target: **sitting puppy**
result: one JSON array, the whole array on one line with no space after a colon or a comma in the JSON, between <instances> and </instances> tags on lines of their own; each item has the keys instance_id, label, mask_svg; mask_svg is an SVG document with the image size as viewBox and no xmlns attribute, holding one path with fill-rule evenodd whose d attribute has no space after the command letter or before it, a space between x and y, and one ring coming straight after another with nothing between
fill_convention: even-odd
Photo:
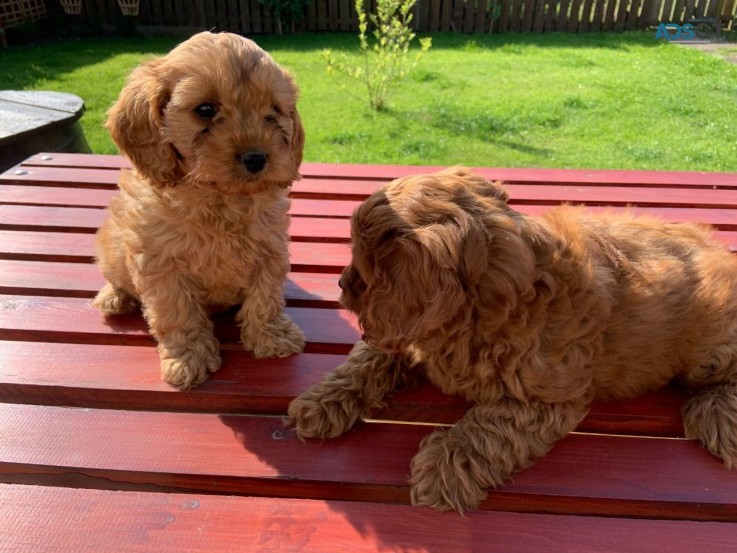
<instances>
[{"instance_id":1,"label":"sitting puppy","mask_svg":"<svg viewBox=\"0 0 737 553\"><path fill-rule=\"evenodd\" d=\"M253 42L235 34L200 32L165 55L134 69L116 104L109 111L107 125L116 144L131 160L134 171L124 171L119 182L120 193L110 201L110 215L97 234L97 261L107 281L93 302L106 315L129 313L140 305L158 345L162 379L182 389L201 383L222 364L209 315L209 308L242 304L237 316L243 345L257 357L286 356L304 349L304 335L284 312L283 283L288 270L288 188L298 175L305 135L296 108L297 90L290 75Z\"/></svg>"},{"instance_id":2,"label":"sitting puppy","mask_svg":"<svg viewBox=\"0 0 737 553\"><path fill-rule=\"evenodd\" d=\"M593 399L627 398L662 386L674 378L701 391L683 407L686 435L697 438L730 468L737 464L737 259L709 238L709 229L617 214L593 216L582 208L562 206L538 218L525 216L509 208L503 188L458 168L435 174L398 179L374 194L358 208L352 219L353 259L341 276L342 302L355 313L365 334L345 363L291 403L287 421L301 437L334 437L348 430L360 417L367 417L397 386L411 384L426 376L446 393L461 395L475 404L449 431L437 430L425 438L411 464L411 502L456 511L477 506L488 487L497 487L578 426Z\"/></svg>"}]
</instances>

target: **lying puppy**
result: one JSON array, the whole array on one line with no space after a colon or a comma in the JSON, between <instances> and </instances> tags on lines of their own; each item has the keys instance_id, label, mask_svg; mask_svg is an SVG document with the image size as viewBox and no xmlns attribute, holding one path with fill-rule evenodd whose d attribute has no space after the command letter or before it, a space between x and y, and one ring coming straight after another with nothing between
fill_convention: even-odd
<instances>
[{"instance_id":1,"label":"lying puppy","mask_svg":"<svg viewBox=\"0 0 737 553\"><path fill-rule=\"evenodd\" d=\"M243 346L259 357L286 356L304 349L304 335L284 312L283 283L288 271L288 187L298 178L305 135L296 109L297 89L290 75L253 42L235 34L203 32L192 37L164 56L134 69L116 104L110 109L107 124L115 143L133 164L133 172L124 171L119 182L120 193L110 201L110 215L97 234L97 260L107 282L93 302L106 315L129 313L140 305L159 347L162 379L182 389L201 383L222 364L208 309L241 303L238 315Z\"/></svg>"},{"instance_id":2,"label":"lying puppy","mask_svg":"<svg viewBox=\"0 0 737 553\"><path fill-rule=\"evenodd\" d=\"M456 511L477 506L489 487L496 487L550 449L554 443L576 428L594 399L627 398L662 386L674 378L701 391L683 407L686 436L697 438L730 468L737 464L737 259L709 238L709 229L617 214L593 216L582 208L562 206L536 219L510 209L504 189L460 168L435 174L398 179L376 193L360 206L352 218L353 260L341 275L342 303L356 314L365 335L342 365L290 404L288 422L301 437L334 437L348 430L359 418L368 416L396 386L411 384L426 376L446 393L461 395L475 404L449 431L437 430L425 438L411 464L411 502Z\"/></svg>"}]
</instances>

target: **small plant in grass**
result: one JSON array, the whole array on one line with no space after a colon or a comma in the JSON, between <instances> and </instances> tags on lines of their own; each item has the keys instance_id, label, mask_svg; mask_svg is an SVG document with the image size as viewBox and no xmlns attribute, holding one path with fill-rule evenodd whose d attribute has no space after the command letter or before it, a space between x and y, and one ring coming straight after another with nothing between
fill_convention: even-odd
<instances>
[{"instance_id":1,"label":"small plant in grass","mask_svg":"<svg viewBox=\"0 0 737 553\"><path fill-rule=\"evenodd\" d=\"M327 62L329 73L340 72L364 84L367 91L369 104L372 109L379 111L385 108L388 96L397 83L405 78L431 46L431 38L420 39L421 51L411 60L409 53L410 45L415 35L410 26L413 16L411 11L417 0L376 0L376 13L368 14L364 5L364 0L356 0L355 5L359 20L359 45L363 60L363 65L351 66L345 56L337 58L331 50L324 50L323 55ZM369 35L369 25L371 29L372 40Z\"/></svg>"}]
</instances>

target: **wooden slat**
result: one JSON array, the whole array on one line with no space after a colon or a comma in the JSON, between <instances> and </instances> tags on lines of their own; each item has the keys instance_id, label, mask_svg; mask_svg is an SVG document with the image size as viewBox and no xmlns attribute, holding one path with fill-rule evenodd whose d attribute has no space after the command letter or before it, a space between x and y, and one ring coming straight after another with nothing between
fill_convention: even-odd
<instances>
[{"instance_id":1,"label":"wooden slat","mask_svg":"<svg viewBox=\"0 0 737 553\"><path fill-rule=\"evenodd\" d=\"M605 5L608 0L597 0L595 3L592 23L591 30L595 31L599 31L603 29L604 13Z\"/></svg>"},{"instance_id":2,"label":"wooden slat","mask_svg":"<svg viewBox=\"0 0 737 553\"><path fill-rule=\"evenodd\" d=\"M692 19L695 15L695 0L686 0L685 10L684 15L684 20L688 20Z\"/></svg>"},{"instance_id":3,"label":"wooden slat","mask_svg":"<svg viewBox=\"0 0 737 553\"><path fill-rule=\"evenodd\" d=\"M737 189L694 189L682 187L632 186L590 186L584 183L574 184L545 184L508 182L503 185L511 197L512 203L547 204L551 205L566 202L600 205L646 205L676 207L680 206L717 208L724 207L737 207ZM104 208L115 193L113 190L87 190L83 192L71 187L50 187L22 185L0 185L0 204L13 205L43 205L63 207L91 207ZM350 188L343 183L324 179L312 179L295 186L292 214L319 211L314 206L314 201L343 199L348 200L339 213L350 215L350 210L383 185L386 181L365 181L350 184Z\"/></svg>"},{"instance_id":4,"label":"wooden slat","mask_svg":"<svg viewBox=\"0 0 737 553\"><path fill-rule=\"evenodd\" d=\"M95 207L102 208L108 205L109 201L116 193L113 188L104 190L96 189L81 190L68 186L53 187L49 186L36 186L24 184L16 185L6 185L0 184L0 204L19 205L50 205L62 207Z\"/></svg>"},{"instance_id":5,"label":"wooden slat","mask_svg":"<svg viewBox=\"0 0 737 553\"><path fill-rule=\"evenodd\" d=\"M153 348L110 345L0 341L0 402L92 408L109 408L135 410L284 414L291 400L343 361L346 355L306 353L284 359L254 360L246 351L223 350L223 366L202 385L186 393L180 393L159 379L159 357ZM579 427L580 431L613 434L676 437L684 435L679 408L687 396L680 389L670 387L632 400L607 403L597 401ZM411 421L449 425L461 418L469 406L462 398L445 395L432 385L425 385L416 389L397 392L390 397L385 408L373 414L372 418L380 420Z\"/></svg>"},{"instance_id":6,"label":"wooden slat","mask_svg":"<svg viewBox=\"0 0 737 553\"><path fill-rule=\"evenodd\" d=\"M737 173L682 171L597 170L593 169L494 168L472 168L490 179L516 183L556 183L575 184L590 183L597 186L620 185L674 186L737 188ZM354 182L366 180L390 180L398 177L441 170L442 166L365 165L353 164L326 164L305 162L301 167L301 173L307 178L333 179L338 178L349 179ZM54 160L44 160L45 154L39 154L22 163L24 168L80 168L84 170L98 171L104 168L117 169L127 164L123 157L115 156L103 156L88 154L54 154ZM23 175L14 175L15 168L0 175L0 182L17 180L22 182L36 179ZM74 183L73 172L66 170L52 176L58 180ZM41 179L45 173L39 170L35 175ZM112 178L111 185L118 181ZM63 173L68 175L64 181ZM109 174L104 182L110 179Z\"/></svg>"},{"instance_id":7,"label":"wooden slat","mask_svg":"<svg viewBox=\"0 0 737 553\"><path fill-rule=\"evenodd\" d=\"M672 22L672 15L674 3L674 0L664 0L662 8L662 12L660 15L660 21L665 22Z\"/></svg>"},{"instance_id":8,"label":"wooden slat","mask_svg":"<svg viewBox=\"0 0 737 553\"><path fill-rule=\"evenodd\" d=\"M327 8L327 3L323 1L324 2L317 2L317 30L323 31L328 29Z\"/></svg>"},{"instance_id":9,"label":"wooden slat","mask_svg":"<svg viewBox=\"0 0 737 553\"><path fill-rule=\"evenodd\" d=\"M737 532L736 524L658 521L474 511L460 517L399 505L368 505L363 503L217 496L198 494L171 494L2 485L0 489L0 531L5 537L6 550L20 552L93 553L118 550L123 543L129 553L206 553L260 548L264 550L298 550L304 552L349 551L357 553L372 553L400 548L407 551L484 551L492 544L495 550L511 553L529 553L544 543L547 551L565 551L569 553L667 551L671 553L690 553L701 550L717 553L732 551Z\"/></svg>"},{"instance_id":10,"label":"wooden slat","mask_svg":"<svg viewBox=\"0 0 737 553\"><path fill-rule=\"evenodd\" d=\"M474 14L474 4L467 2L465 8L463 23L463 33L474 33L474 23L475 19ZM422 5L418 6L422 8Z\"/></svg>"},{"instance_id":11,"label":"wooden slat","mask_svg":"<svg viewBox=\"0 0 737 553\"><path fill-rule=\"evenodd\" d=\"M71 262L90 262L95 254L93 234L20 231L12 231L0 230L0 259ZM350 248L349 244L329 243L290 242L289 246L290 258L293 271L302 272L340 273L350 261Z\"/></svg>"},{"instance_id":12,"label":"wooden slat","mask_svg":"<svg viewBox=\"0 0 737 553\"><path fill-rule=\"evenodd\" d=\"M591 20L592 4L593 0L584 0L583 6L580 19L579 28L579 32L586 32L590 30L591 26Z\"/></svg>"},{"instance_id":13,"label":"wooden slat","mask_svg":"<svg viewBox=\"0 0 737 553\"><path fill-rule=\"evenodd\" d=\"M534 11L532 26L532 31L536 33L542 32L544 28L545 19L546 3L549 0L536 0Z\"/></svg>"},{"instance_id":14,"label":"wooden slat","mask_svg":"<svg viewBox=\"0 0 737 553\"><path fill-rule=\"evenodd\" d=\"M571 0L571 7L567 30L570 32L576 32L578 29L578 24L580 20L581 7L583 0Z\"/></svg>"},{"instance_id":15,"label":"wooden slat","mask_svg":"<svg viewBox=\"0 0 737 553\"><path fill-rule=\"evenodd\" d=\"M625 29L627 18L629 11L628 9L630 4L633 0L619 0L619 7L618 7L615 25L614 27L615 31L619 32Z\"/></svg>"},{"instance_id":16,"label":"wooden slat","mask_svg":"<svg viewBox=\"0 0 737 553\"><path fill-rule=\"evenodd\" d=\"M260 2L251 0L250 7L252 31L254 33L268 32L272 29L267 28L268 23L267 18L263 16L262 10L262 6Z\"/></svg>"},{"instance_id":17,"label":"wooden slat","mask_svg":"<svg viewBox=\"0 0 737 553\"><path fill-rule=\"evenodd\" d=\"M652 15L653 10L660 5L656 0L642 0L641 5L641 11L639 17L637 21L637 28L641 30L645 30L649 24L653 24L653 25L657 22Z\"/></svg>"},{"instance_id":18,"label":"wooden slat","mask_svg":"<svg viewBox=\"0 0 737 553\"><path fill-rule=\"evenodd\" d=\"M0 230L0 259L10 259L39 260L81 263L87 263L93 261L94 251L94 236L90 234L38 232L26 231L6 231Z\"/></svg>"},{"instance_id":19,"label":"wooden slat","mask_svg":"<svg viewBox=\"0 0 737 553\"><path fill-rule=\"evenodd\" d=\"M626 29L636 29L639 17L639 11L641 3L641 0L631 0L631 4L628 13L626 23Z\"/></svg>"},{"instance_id":20,"label":"wooden slat","mask_svg":"<svg viewBox=\"0 0 737 553\"><path fill-rule=\"evenodd\" d=\"M198 414L95 410L5 404L0 409L0 481L12 483L34 482L111 489L182 489L243 494L400 503L408 503L407 470L421 440L431 429L425 426L370 423L327 443L315 439L303 443L283 427L280 418ZM733 521L737 512L737 483L721 462L699 448L693 441L573 434L556 445L551 452L481 504L484 509L627 516Z\"/></svg>"},{"instance_id":21,"label":"wooden slat","mask_svg":"<svg viewBox=\"0 0 737 553\"><path fill-rule=\"evenodd\" d=\"M32 206L0 205L0 229L7 230L38 230L52 232L94 233L107 216L107 212L102 209Z\"/></svg>"},{"instance_id":22,"label":"wooden slat","mask_svg":"<svg viewBox=\"0 0 737 553\"><path fill-rule=\"evenodd\" d=\"M29 231L34 230L50 232L94 233L108 216L107 211L102 209L13 205L0 205L0 230L20 230ZM293 217L290 221L290 235L293 240L319 242L348 242L350 238L350 226L347 218L339 219L329 219L313 217Z\"/></svg>"},{"instance_id":23,"label":"wooden slat","mask_svg":"<svg viewBox=\"0 0 737 553\"><path fill-rule=\"evenodd\" d=\"M588 182L597 185L620 185L683 186L731 188L737 188L737 173L728 173L693 171L648 171L626 170L570 169L556 169L471 167L489 179L518 183L582 184ZM385 181L404 176L439 171L445 167L439 166L380 165L341 164L311 163L305 162L300 169L305 178L338 178L350 181L377 180ZM31 167L74 167L99 169L105 167L117 169L126 164L125 160L117 156L100 156L92 154L56 154L54 161L43 161L43 154L29 158L27 162ZM13 176L14 171L10 170L2 174L1 180L19 178L24 176ZM63 179L63 174L57 176Z\"/></svg>"},{"instance_id":24,"label":"wooden slat","mask_svg":"<svg viewBox=\"0 0 737 553\"><path fill-rule=\"evenodd\" d=\"M452 16L453 0L442 0L441 5L440 22L440 26L439 30L445 32L452 30Z\"/></svg>"},{"instance_id":25,"label":"wooden slat","mask_svg":"<svg viewBox=\"0 0 737 553\"><path fill-rule=\"evenodd\" d=\"M570 0L560 0L560 6L557 19L556 26L556 31L566 31L568 27L568 23L570 8Z\"/></svg>"},{"instance_id":26,"label":"wooden slat","mask_svg":"<svg viewBox=\"0 0 737 553\"><path fill-rule=\"evenodd\" d=\"M291 215L301 215L321 217L350 217L360 202L356 201L347 201L339 202L320 199L293 199L290 211ZM42 191L36 187L35 194L37 199L43 196ZM30 203L34 203L33 196L29 194L26 201ZM69 204L74 200L69 199L66 203ZM56 181L53 186L60 185ZM18 192L14 192L17 198Z\"/></svg>"},{"instance_id":27,"label":"wooden slat","mask_svg":"<svg viewBox=\"0 0 737 553\"><path fill-rule=\"evenodd\" d=\"M0 260L0 293L24 295L37 295L88 298L93 298L104 283L104 279L97 266L84 263L47 262L16 260ZM312 273L290 272L284 286L286 301L291 306L336 308L340 293L337 274L329 273Z\"/></svg>"},{"instance_id":28,"label":"wooden slat","mask_svg":"<svg viewBox=\"0 0 737 553\"><path fill-rule=\"evenodd\" d=\"M512 16L512 11L514 8L515 0L501 0L501 6L499 18L498 23L498 27L497 31L502 32L510 30L510 19Z\"/></svg>"},{"instance_id":29,"label":"wooden slat","mask_svg":"<svg viewBox=\"0 0 737 553\"><path fill-rule=\"evenodd\" d=\"M7 171L0 176L0 182L10 184L22 184L30 181L37 186L57 186L73 182L75 188L113 189L118 182L119 170L88 168L90 169L81 169L50 167L44 167Z\"/></svg>"},{"instance_id":30,"label":"wooden slat","mask_svg":"<svg viewBox=\"0 0 737 553\"><path fill-rule=\"evenodd\" d=\"M0 295L0 339L17 340L120 345L154 345L142 315L122 315L105 319L86 298L71 298L11 295ZM355 317L346 311L316 308L287 307L286 311L303 330L308 341L307 352L346 353L360 337ZM221 340L223 348L239 349L239 332L232 311L214 315L216 336Z\"/></svg>"},{"instance_id":31,"label":"wooden slat","mask_svg":"<svg viewBox=\"0 0 737 553\"><path fill-rule=\"evenodd\" d=\"M613 187L604 189L564 187L553 188L533 185L508 185L507 189L511 196L510 204L524 213L536 215L562 202L590 204L592 212L601 211L598 206L655 206L633 208L634 213L649 213L676 222L698 222L711 224L725 230L737 229L737 191L729 190L720 191L710 190L699 191L642 189L622 187ZM104 221L105 215L100 209L30 206L11 205L0 205L0 228L23 230L28 227L40 230L53 230L69 232L93 232ZM349 218L361 201L332 201L321 199L294 199L289 213L295 216L294 223L298 238L302 240L313 238L323 240L343 239L347 223L334 221L323 223L309 217ZM320 235L324 224L325 236ZM39 192L38 201L43 197Z\"/></svg>"},{"instance_id":32,"label":"wooden slat","mask_svg":"<svg viewBox=\"0 0 737 553\"><path fill-rule=\"evenodd\" d=\"M533 23L534 19L535 9L536 0L524 0L524 10L520 30L523 32L528 32L533 30Z\"/></svg>"},{"instance_id":33,"label":"wooden slat","mask_svg":"<svg viewBox=\"0 0 737 553\"><path fill-rule=\"evenodd\" d=\"M675 0L673 10L672 19L666 22L681 24L685 22L684 15L684 10L685 0Z\"/></svg>"},{"instance_id":34,"label":"wooden slat","mask_svg":"<svg viewBox=\"0 0 737 553\"><path fill-rule=\"evenodd\" d=\"M543 27L544 32L551 32L556 30L557 9L560 3L560 0L549 0L547 3L547 7L545 15L544 28Z\"/></svg>"},{"instance_id":35,"label":"wooden slat","mask_svg":"<svg viewBox=\"0 0 737 553\"><path fill-rule=\"evenodd\" d=\"M90 233L14 231L0 230L0 259L11 260L44 261L80 263L90 263L95 255L94 244L94 235ZM332 243L292 242L289 247L292 270L298 272L340 273L350 261L350 248L348 244ZM737 251L737 230L718 231L714 237L732 251ZM682 213L670 209L667 214L672 216ZM713 225L724 222L712 220ZM537 209L530 206L524 210ZM689 213L684 209L684 218ZM728 213L724 218L728 220Z\"/></svg>"},{"instance_id":36,"label":"wooden slat","mask_svg":"<svg viewBox=\"0 0 737 553\"><path fill-rule=\"evenodd\" d=\"M603 30L613 30L615 25L616 15L615 8L617 4L617 0L607 0L607 4L604 23Z\"/></svg>"},{"instance_id":37,"label":"wooden slat","mask_svg":"<svg viewBox=\"0 0 737 553\"><path fill-rule=\"evenodd\" d=\"M2 349L0 360L0 402L132 410L213 412L220 413L262 413L283 414L292 399L346 359L344 354L301 354L282 359L256 360L247 352L239 350L222 351L223 366L204 383L193 390L183 393L160 380L158 354L154 348L106 345L24 342L0 342ZM427 403L436 398L441 406L448 404L446 411L461 403L451 398L443 399L438 391L432 389L425 393ZM413 420L412 413L406 414L412 407L411 397L403 409L405 419ZM393 414L402 414L401 410L394 409Z\"/></svg>"},{"instance_id":38,"label":"wooden slat","mask_svg":"<svg viewBox=\"0 0 737 553\"><path fill-rule=\"evenodd\" d=\"M104 279L97 266L83 263L49 263L30 261L8 260L0 260L0 293L9 294L34 295L34 294L71 297L81 297L92 298L104 283Z\"/></svg>"}]
</instances>

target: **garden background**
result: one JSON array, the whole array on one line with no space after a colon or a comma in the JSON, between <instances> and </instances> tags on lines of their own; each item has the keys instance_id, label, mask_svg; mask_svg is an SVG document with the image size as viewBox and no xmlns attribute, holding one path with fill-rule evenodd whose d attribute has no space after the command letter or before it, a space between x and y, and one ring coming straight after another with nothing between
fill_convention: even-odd
<instances>
[{"instance_id":1,"label":"garden background","mask_svg":"<svg viewBox=\"0 0 737 553\"><path fill-rule=\"evenodd\" d=\"M253 38L293 73L301 89L299 108L307 132L306 161L435 165L510 166L737 171L737 66L724 60L737 54L736 43L717 43L712 54L655 38L655 27L626 32L480 32L469 34L458 32L418 33L433 38L433 47L391 95L386 109L377 113L367 107L359 82L328 74L322 53L326 48L362 63L355 32L292 32L281 35L254 34ZM57 5L50 17L9 33L10 47L0 51L0 89L57 90L77 94L85 100L87 112L81 120L88 140L95 153L116 153L104 126L105 112L117 96L128 72L143 60L169 51L182 37L150 37L155 21L155 1L144 4L136 17L121 18L114 0L89 0L79 16L60 14ZM253 2L170 2L182 8L176 17L187 23L195 12L213 17L223 31L236 16L227 10L254 6ZM115 22L110 24L119 36L101 36L107 29L99 16L103 7ZM336 0L310 3L311 14L341 4ZM671 9L681 6L681 13L696 9L696 0L674 0ZM437 6L454 18L445 1L420 0L418 6ZM187 33L204 29L186 26L176 30ZM579 12L585 13L586 0L582 0ZM589 2L594 14L598 4Z\"/></svg>"}]
</instances>

